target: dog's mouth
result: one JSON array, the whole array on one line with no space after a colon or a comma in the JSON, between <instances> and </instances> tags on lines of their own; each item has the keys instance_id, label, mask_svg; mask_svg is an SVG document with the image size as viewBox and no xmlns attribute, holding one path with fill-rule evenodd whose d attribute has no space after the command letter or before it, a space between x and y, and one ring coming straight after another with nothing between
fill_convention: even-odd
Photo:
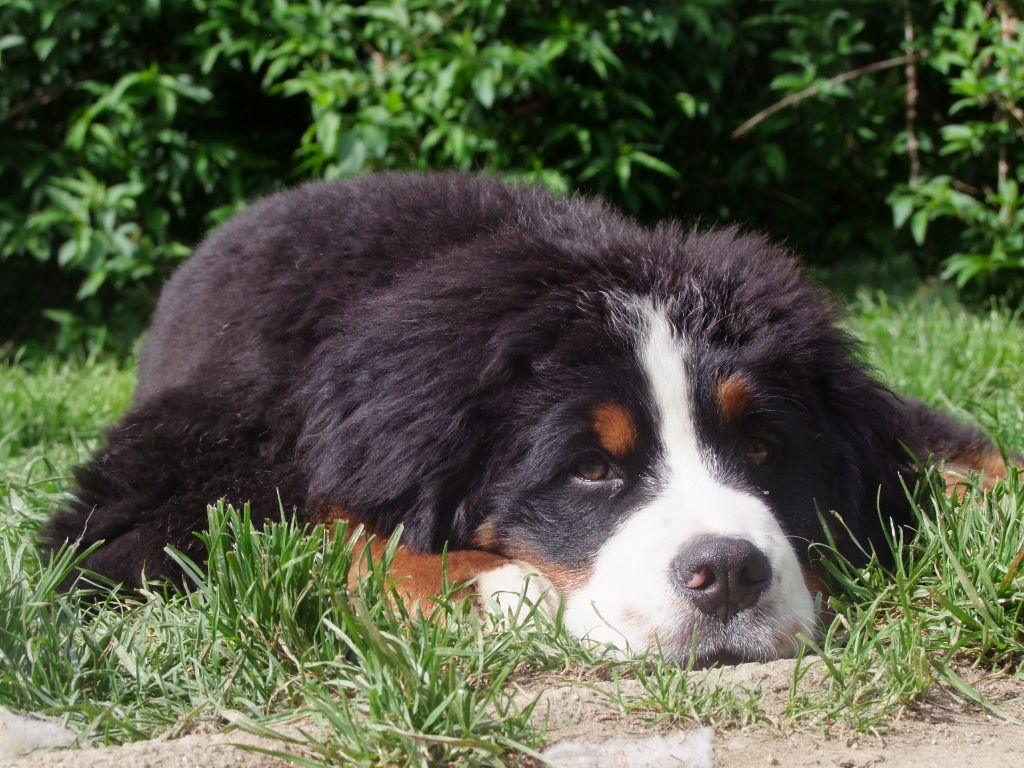
<instances>
[{"instance_id":1,"label":"dog's mouth","mask_svg":"<svg viewBox=\"0 0 1024 768\"><path fill-rule=\"evenodd\" d=\"M713 617L690 611L679 611L668 621L652 621L635 611L625 610L617 622L604 613L598 622L579 624L580 613L571 607L567 614L570 632L579 637L613 646L621 654L638 654L654 650L681 666L698 669L718 665L732 665L751 662L763 662L794 656L799 650L802 636L812 636L814 627L794 616L783 618L767 606L756 606L738 613L725 622Z\"/></svg>"},{"instance_id":2,"label":"dog's mouth","mask_svg":"<svg viewBox=\"0 0 1024 768\"><path fill-rule=\"evenodd\" d=\"M739 613L724 623L710 616L690 616L670 633L668 643L663 639L658 641L664 653L682 666L704 668L718 664L729 665L751 662L764 662L795 655L800 646L800 634L810 634L810 629L797 622L789 622L790 626L784 626L770 611L760 608L752 608Z\"/></svg>"}]
</instances>

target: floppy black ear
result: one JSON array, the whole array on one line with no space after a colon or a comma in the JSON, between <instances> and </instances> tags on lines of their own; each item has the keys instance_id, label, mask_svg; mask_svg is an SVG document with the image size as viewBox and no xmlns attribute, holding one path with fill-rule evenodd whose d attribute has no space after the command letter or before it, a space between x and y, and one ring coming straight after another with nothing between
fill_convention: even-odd
<instances>
[{"instance_id":1,"label":"floppy black ear","mask_svg":"<svg viewBox=\"0 0 1024 768\"><path fill-rule=\"evenodd\" d=\"M836 436L837 466L834 471L833 508L842 512L848 530L865 545L870 543L883 558L888 552L885 535L891 526L910 527L913 522L908 491L916 486L921 470L933 461L943 473L949 486L976 470L984 471L989 482L1006 474L1005 464L996 446L976 427L964 424L917 401L904 399L890 392L863 369L852 365L837 368L828 382L831 424ZM860 560L859 548L850 541L847 556Z\"/></svg>"},{"instance_id":2,"label":"floppy black ear","mask_svg":"<svg viewBox=\"0 0 1024 768\"><path fill-rule=\"evenodd\" d=\"M947 485L952 485L966 478L972 471L984 472L986 484L1006 475L1006 462L994 442L976 426L963 423L916 400L901 401L899 408L899 430L903 440L920 461L932 460L946 478ZM1019 463L1019 457L1009 457L1015 463Z\"/></svg>"},{"instance_id":3,"label":"floppy black ear","mask_svg":"<svg viewBox=\"0 0 1024 768\"><path fill-rule=\"evenodd\" d=\"M888 550L885 533L892 525L905 526L911 522L910 509L903 483L914 486L915 461L902 442L901 401L856 362L852 354L827 366L819 383L831 447L829 511L838 513L842 518L841 523L826 519L844 554L854 562L861 562L872 547L883 557Z\"/></svg>"},{"instance_id":4,"label":"floppy black ear","mask_svg":"<svg viewBox=\"0 0 1024 768\"><path fill-rule=\"evenodd\" d=\"M541 308L544 290L516 279L514 265L479 263L465 270L450 264L424 270L366 301L341 322L345 330L326 340L314 356L316 361L300 393L302 424L298 445L299 460L309 479L309 500L313 506L342 505L354 516L386 531L403 522L405 542L421 550L436 550L446 541L459 545L461 531L452 529L458 505L485 470L491 440L517 379L529 372L529 358L550 344L560 314L553 307ZM500 267L501 276L487 273Z\"/></svg>"}]
</instances>

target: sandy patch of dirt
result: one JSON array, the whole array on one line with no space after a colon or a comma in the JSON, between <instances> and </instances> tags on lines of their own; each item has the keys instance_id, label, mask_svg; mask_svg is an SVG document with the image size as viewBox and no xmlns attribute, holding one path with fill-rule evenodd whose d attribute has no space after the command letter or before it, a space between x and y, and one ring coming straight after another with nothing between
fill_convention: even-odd
<instances>
[{"instance_id":1,"label":"sandy patch of dirt","mask_svg":"<svg viewBox=\"0 0 1024 768\"><path fill-rule=\"evenodd\" d=\"M233 732L228 734L194 734L175 739L140 741L117 747L101 747L38 752L4 763L0 761L1 768L106 768L110 766L122 766L133 768L276 768L291 764L271 756L236 746L242 744L280 751L284 748L281 742L259 738L242 732Z\"/></svg>"},{"instance_id":2,"label":"sandy patch of dirt","mask_svg":"<svg viewBox=\"0 0 1024 768\"><path fill-rule=\"evenodd\" d=\"M938 689L927 701L906 710L884 735L844 734L837 729L803 730L790 728L783 718L793 681L794 661L784 660L763 664L747 664L698 674L717 686L735 686L758 692L762 697L758 711L772 724L732 729L716 729L714 737L714 765L719 768L750 768L754 766L865 768L883 763L910 768L974 767L999 768L1019 762L1020 745L1024 744L1024 726L993 716ZM680 730L671 726L652 726L644 713L622 713L603 691L614 690L614 684L600 681L582 681L573 685L545 685L549 682L538 678L523 686L524 701L540 694L536 717L542 720L547 716L548 744L588 742L594 756L593 765L602 765L602 745L607 742L609 749L619 749L618 739L633 736L639 744L652 745L645 737ZM1004 676L987 676L967 668L958 673L1009 716L1024 721L1024 681ZM822 685L825 672L815 664L801 681L801 687ZM634 681L621 681L620 689L626 697L641 691ZM677 764L667 752L663 765Z\"/></svg>"},{"instance_id":3,"label":"sandy patch of dirt","mask_svg":"<svg viewBox=\"0 0 1024 768\"><path fill-rule=\"evenodd\" d=\"M841 738L830 738L828 734L801 732L782 733L775 731L750 729L716 734L715 765L720 768L748 768L759 765L781 765L799 768L829 766L840 768L864 768L884 764L909 768L933 768L970 766L974 768L996 768L1015 764L1019 760L1020 744L1024 744L1024 727L976 711L960 713L944 713L938 721L929 715L915 713L900 720L892 730L882 736L863 736L851 743Z\"/></svg>"},{"instance_id":4,"label":"sandy patch of dirt","mask_svg":"<svg viewBox=\"0 0 1024 768\"><path fill-rule=\"evenodd\" d=\"M716 729L713 737L714 765L723 768L774 766L860 768L884 764L914 768L970 767L999 768L1017 763L1024 738L1024 726L990 715L939 690L928 701L905 711L884 735L851 737L836 730L790 730L782 717L793 680L793 661L779 661L766 664L748 664L698 674L719 685L757 690L762 699L759 711L772 724L733 729ZM623 740L640 739L648 753L652 744L680 744L680 726L652 725L645 713L623 713L607 694L615 684L601 679L584 679L567 683L563 676L532 676L518 682L523 703L540 696L534 715L540 725L546 720L548 747L574 742L591 751L594 765L609 765L606 759L621 750ZM193 735L173 740L140 742L117 748L93 748L37 753L4 764L4 768L96 768L113 764L146 768L182 768L186 766L260 768L285 765L280 760L232 745L240 743L281 750L284 744L233 731L229 734ZM963 677L1010 716L1024 721L1024 681L1002 676L986 676L970 670L960 670ZM820 685L823 673L812 669L801 682L805 686ZM641 692L637 682L621 681L621 690L626 697ZM667 751L663 765L680 764Z\"/></svg>"}]
</instances>

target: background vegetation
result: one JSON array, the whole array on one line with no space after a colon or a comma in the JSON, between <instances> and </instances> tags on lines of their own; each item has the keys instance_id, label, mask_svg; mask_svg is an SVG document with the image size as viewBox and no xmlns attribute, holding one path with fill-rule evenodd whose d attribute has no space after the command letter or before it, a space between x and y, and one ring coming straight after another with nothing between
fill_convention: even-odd
<instances>
[{"instance_id":1,"label":"background vegetation","mask_svg":"<svg viewBox=\"0 0 1024 768\"><path fill-rule=\"evenodd\" d=\"M252 198L311 177L335 178L390 167L483 169L547 184L557 190L602 193L641 219L738 220L787 240L816 263L834 266L866 258L891 260L908 251L918 272L945 276L975 294L1019 292L1024 281L1024 52L1019 5L1008 1L690 0L684 3L478 0L375 0L363 3L307 0L0 0L0 351L28 338L54 337L65 347L124 347L141 329L161 280L208 230Z\"/></svg>"}]
</instances>

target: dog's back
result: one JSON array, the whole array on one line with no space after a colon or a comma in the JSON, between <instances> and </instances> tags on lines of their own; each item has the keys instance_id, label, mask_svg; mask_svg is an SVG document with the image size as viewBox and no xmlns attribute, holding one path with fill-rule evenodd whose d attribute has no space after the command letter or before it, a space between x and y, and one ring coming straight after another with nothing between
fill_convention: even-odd
<instances>
[{"instance_id":1,"label":"dog's back","mask_svg":"<svg viewBox=\"0 0 1024 768\"><path fill-rule=\"evenodd\" d=\"M259 201L214 232L176 272L163 289L141 357L134 403L138 405L165 391L195 383L209 391L247 381L269 387L278 375L295 376L325 335L336 331L353 305L370 300L403 272L475 237L485 236L528 207L550 206L553 214L562 204L529 187L510 187L484 177L455 174L438 175L382 174L339 183L313 182Z\"/></svg>"}]
</instances>

